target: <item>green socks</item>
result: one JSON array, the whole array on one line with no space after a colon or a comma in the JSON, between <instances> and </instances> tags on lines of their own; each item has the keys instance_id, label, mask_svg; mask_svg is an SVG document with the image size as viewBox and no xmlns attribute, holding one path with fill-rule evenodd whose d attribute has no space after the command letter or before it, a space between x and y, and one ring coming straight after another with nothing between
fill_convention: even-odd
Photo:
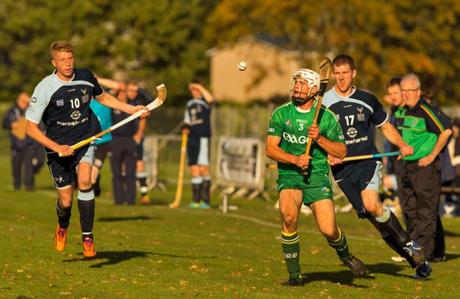
<instances>
[{"instance_id":1,"label":"green socks","mask_svg":"<svg viewBox=\"0 0 460 299\"><path fill-rule=\"evenodd\" d=\"M336 240L328 240L329 245L336 250L337 254L342 261L347 259L350 255L346 239L340 228L339 229L339 238Z\"/></svg>"},{"instance_id":2,"label":"green socks","mask_svg":"<svg viewBox=\"0 0 460 299\"><path fill-rule=\"evenodd\" d=\"M286 263L289 274L289 278L297 278L301 275L299 262L300 250L299 237L297 232L292 233L288 233L282 232L281 236L281 240L283 253Z\"/></svg>"}]
</instances>

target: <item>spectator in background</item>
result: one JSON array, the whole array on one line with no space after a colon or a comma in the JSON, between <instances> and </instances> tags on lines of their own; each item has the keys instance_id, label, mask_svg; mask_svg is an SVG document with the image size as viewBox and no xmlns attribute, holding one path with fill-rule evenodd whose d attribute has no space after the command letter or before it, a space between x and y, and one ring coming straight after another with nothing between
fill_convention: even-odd
<instances>
[{"instance_id":1,"label":"spectator in background","mask_svg":"<svg viewBox=\"0 0 460 299\"><path fill-rule=\"evenodd\" d=\"M192 194L193 198L190 204L190 208L210 208L210 191L211 181L209 169L210 151L211 124L210 121L211 109L214 99L211 93L202 85L200 81L195 79L187 86L193 98L188 101L184 117L185 130L188 134L187 153L191 174Z\"/></svg>"},{"instance_id":2,"label":"spectator in background","mask_svg":"<svg viewBox=\"0 0 460 299\"><path fill-rule=\"evenodd\" d=\"M136 179L135 174L137 157L136 144L134 137L138 129L139 119L132 121L112 132L111 160L112 178L114 201L116 205L121 205L125 203L129 205L134 205L136 197ZM130 115L118 109L112 109L112 119L113 123L117 123ZM117 97L120 102L127 103L128 99L125 90L119 90L117 96Z\"/></svg>"},{"instance_id":3,"label":"spectator in background","mask_svg":"<svg viewBox=\"0 0 460 299\"><path fill-rule=\"evenodd\" d=\"M141 204L150 204L150 198L148 194L147 174L145 169L144 156L144 136L146 125L146 119L140 119L138 126L138 130L133 137L136 143L137 152L136 171L136 177L139 184L139 190L141 194ZM149 92L142 88L140 88L136 82L131 81L127 83L126 90L129 104L134 105L138 104L146 106L154 100L153 96Z\"/></svg>"},{"instance_id":4,"label":"spectator in background","mask_svg":"<svg viewBox=\"0 0 460 299\"><path fill-rule=\"evenodd\" d=\"M452 137L448 145L448 150L452 164L454 168L455 172L455 177L453 181L452 187L460 188L460 140L459 136L460 120L458 117L453 120L452 131ZM446 198L446 203L444 207L446 217L447 216L458 216L460 212L459 205L460 199L458 194L451 194L451 196Z\"/></svg>"},{"instance_id":5,"label":"spectator in background","mask_svg":"<svg viewBox=\"0 0 460 299\"><path fill-rule=\"evenodd\" d=\"M101 170L104 164L106 157L110 154L111 148L112 133L108 133L94 142L96 146L91 174L91 180L95 196L98 197L101 193L101 188L100 184L101 176ZM108 129L112 124L112 112L111 108L101 105L98 101L93 99L90 104L91 108L98 120L102 130ZM124 90L126 84L98 76L96 79L103 89L113 95L116 96L119 90Z\"/></svg>"},{"instance_id":6,"label":"spectator in background","mask_svg":"<svg viewBox=\"0 0 460 299\"><path fill-rule=\"evenodd\" d=\"M414 148L414 154L404 158L404 168L402 178L402 192L404 193L403 210L408 231L412 237L424 247L427 259L436 261L445 259L444 252L440 253L440 248L436 249L437 239L445 236L441 232L440 222L438 211L441 187L441 165L439 154L447 143L452 132L450 120L437 108L427 102L421 95L421 85L418 76L411 73L403 77L401 83L401 91L407 107L402 115L396 115L397 128L402 132L403 140Z\"/></svg>"},{"instance_id":7,"label":"spectator in background","mask_svg":"<svg viewBox=\"0 0 460 299\"><path fill-rule=\"evenodd\" d=\"M17 97L15 105L8 110L3 121L3 128L9 131L11 146L11 156L12 168L13 186L15 190L19 190L24 183L25 190L30 191L34 190L35 185L34 176L40 169L44 162L44 155L45 153L43 147L26 135L26 124L25 113L29 103L30 97L27 93L21 92Z\"/></svg>"},{"instance_id":8,"label":"spectator in background","mask_svg":"<svg viewBox=\"0 0 460 299\"><path fill-rule=\"evenodd\" d=\"M397 157L388 157L383 159L384 165L385 163L387 169L386 174L383 178L383 184L384 188L388 193L392 195L397 191L398 199L399 203L404 200L402 196L403 196L400 186L401 186L401 177L403 165L402 164L402 160L398 160ZM390 123L395 126L395 113L402 110L405 104L402 97L400 85L401 79L400 77L394 77L388 82L386 87L387 93L386 97L391 105L391 110L389 118ZM399 149L387 140L385 138L384 143L384 152L390 152L396 151ZM399 206L396 202L395 206Z\"/></svg>"}]
</instances>

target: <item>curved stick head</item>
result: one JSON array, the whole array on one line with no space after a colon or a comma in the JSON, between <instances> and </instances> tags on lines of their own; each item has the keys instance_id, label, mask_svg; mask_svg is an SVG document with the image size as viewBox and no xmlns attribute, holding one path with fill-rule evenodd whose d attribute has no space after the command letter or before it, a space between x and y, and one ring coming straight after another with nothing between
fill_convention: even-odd
<instances>
[{"instance_id":1,"label":"curved stick head","mask_svg":"<svg viewBox=\"0 0 460 299\"><path fill-rule=\"evenodd\" d=\"M329 58L325 58L321 60L319 69L320 79L320 95L323 95L327 87L330 77L332 73L332 63L330 59Z\"/></svg>"},{"instance_id":2,"label":"curved stick head","mask_svg":"<svg viewBox=\"0 0 460 299\"><path fill-rule=\"evenodd\" d=\"M150 111L162 105L165 100L167 95L166 86L163 84L156 86L157 92L157 96L154 101L148 104L147 107Z\"/></svg>"}]
</instances>

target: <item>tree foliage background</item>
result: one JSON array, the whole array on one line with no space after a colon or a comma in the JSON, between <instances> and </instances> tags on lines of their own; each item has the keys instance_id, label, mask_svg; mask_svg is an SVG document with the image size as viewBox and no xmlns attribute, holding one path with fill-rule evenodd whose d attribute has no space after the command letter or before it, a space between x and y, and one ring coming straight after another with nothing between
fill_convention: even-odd
<instances>
[{"instance_id":1,"label":"tree foliage background","mask_svg":"<svg viewBox=\"0 0 460 299\"><path fill-rule=\"evenodd\" d=\"M171 100L178 102L188 97L186 87L189 80L196 76L206 79L209 72L207 50L214 47L230 44L245 36L268 37L282 41L282 47L303 52L315 51L321 55L333 56L340 53L348 53L354 57L358 70L357 84L382 96L386 82L390 77L414 71L421 76L423 87L434 91L437 101L443 104L454 104L460 91L460 51L460 0L422 0L416 1L398 0L378 1L356 0L291 1L265 0L96 0L1 0L0 5L0 78L2 86L0 93L0 100L12 100L21 89L31 92L37 81L52 71L48 50L50 42L57 39L70 39L75 45L77 65L88 67L98 74L111 77L118 72L123 74L124 79L138 80L150 86L163 82L167 84Z\"/></svg>"}]
</instances>

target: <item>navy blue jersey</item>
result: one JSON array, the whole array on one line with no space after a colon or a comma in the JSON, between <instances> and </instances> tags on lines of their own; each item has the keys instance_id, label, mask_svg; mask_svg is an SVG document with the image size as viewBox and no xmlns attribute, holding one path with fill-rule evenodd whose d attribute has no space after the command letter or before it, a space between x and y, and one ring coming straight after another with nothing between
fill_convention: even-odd
<instances>
[{"instance_id":1,"label":"navy blue jersey","mask_svg":"<svg viewBox=\"0 0 460 299\"><path fill-rule=\"evenodd\" d=\"M384 111L382 106L376 96L368 92L355 88L349 96L345 97L338 95L334 87L324 94L323 104L336 114L343 131L347 148L347 156L352 156L374 154L378 152L374 142L374 128L382 126L388 121L388 114ZM336 166L332 169L334 173L338 172L343 167L350 163Z\"/></svg>"},{"instance_id":2,"label":"navy blue jersey","mask_svg":"<svg viewBox=\"0 0 460 299\"><path fill-rule=\"evenodd\" d=\"M211 109L211 105L202 98L200 99L192 99L187 102L187 108L185 112L184 119L184 123L188 125L190 129L190 134L195 136L206 137L211 137L211 127L210 123Z\"/></svg>"},{"instance_id":3,"label":"navy blue jersey","mask_svg":"<svg viewBox=\"0 0 460 299\"><path fill-rule=\"evenodd\" d=\"M99 123L97 119L90 108L90 102L93 97L101 95L103 91L92 73L87 69L74 69L74 77L69 81L60 80L54 72L50 75L46 77L36 86L28 107L26 114L26 119L38 124L42 121L46 127L46 136L57 143L62 144L71 145L94 135L100 131Z\"/></svg>"}]
</instances>

